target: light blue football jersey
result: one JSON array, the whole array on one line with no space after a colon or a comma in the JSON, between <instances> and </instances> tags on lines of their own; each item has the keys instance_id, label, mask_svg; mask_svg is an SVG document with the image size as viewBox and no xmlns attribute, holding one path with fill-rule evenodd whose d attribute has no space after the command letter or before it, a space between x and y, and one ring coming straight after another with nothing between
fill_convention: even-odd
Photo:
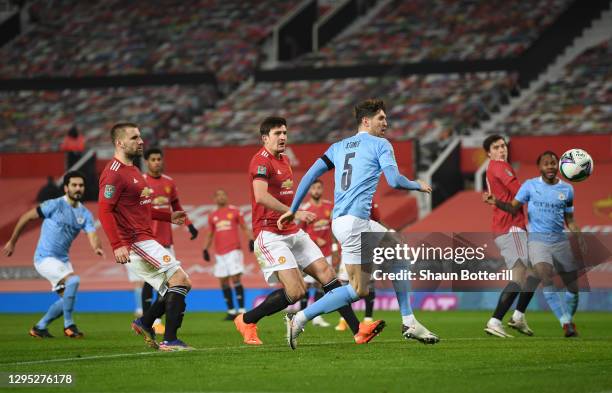
<instances>
[{"instance_id":1,"label":"light blue football jersey","mask_svg":"<svg viewBox=\"0 0 612 393\"><path fill-rule=\"evenodd\" d=\"M397 166L392 146L390 142L384 138L373 136L365 132L360 132L355 135L337 142L330 146L324 155L332 162L335 168L334 178L335 182L333 219L346 215L350 215L369 220L373 196L376 190L383 168L391 165Z\"/></svg>"},{"instance_id":2,"label":"light blue football jersey","mask_svg":"<svg viewBox=\"0 0 612 393\"><path fill-rule=\"evenodd\" d=\"M95 231L94 221L91 212L80 203L74 209L67 201L65 196L48 200L40 205L38 211L44 218L41 229L40 237L35 252L34 261L38 262L47 257L52 257L60 260L64 262L68 262L68 251L73 241L78 235L81 229L88 233Z\"/></svg>"},{"instance_id":3,"label":"light blue football jersey","mask_svg":"<svg viewBox=\"0 0 612 393\"><path fill-rule=\"evenodd\" d=\"M571 185L561 180L557 183L553 185L548 184L543 181L541 177L537 177L527 180L520 188L515 199L523 204L528 203L528 222L529 240L533 240L548 243L554 243L566 240L568 235L564 232L565 226L565 213L573 213L574 209L573 203L574 197L574 191Z\"/></svg>"}]
</instances>

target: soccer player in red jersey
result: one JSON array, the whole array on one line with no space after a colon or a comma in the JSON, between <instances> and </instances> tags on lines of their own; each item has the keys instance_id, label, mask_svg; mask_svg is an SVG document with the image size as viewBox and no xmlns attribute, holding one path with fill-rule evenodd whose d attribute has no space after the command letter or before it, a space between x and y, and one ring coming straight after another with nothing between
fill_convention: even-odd
<instances>
[{"instance_id":1,"label":"soccer player in red jersey","mask_svg":"<svg viewBox=\"0 0 612 393\"><path fill-rule=\"evenodd\" d=\"M330 291L341 286L333 270L326 261L321 251L308 235L293 222L281 229L277 227L277 221L283 213L287 212L294 195L292 170L288 158L284 153L287 141L287 124L285 119L280 117L268 117L260 124L260 132L264 146L252 157L249 169L252 209L252 218L255 241L255 253L265 278L269 284L281 283L282 288L270 293L261 304L249 311L238 316L234 321L246 344L257 345L263 344L257 335L257 323L261 318L278 312L295 303L305 295L306 287L300 270L314 277L322 284L324 291ZM360 344L370 341L373 337L365 326L363 331L355 331L355 341ZM314 220L314 214L299 210L295 213L297 219L308 223ZM350 306L345 306L340 312L353 312Z\"/></svg>"},{"instance_id":2,"label":"soccer player in red jersey","mask_svg":"<svg viewBox=\"0 0 612 393\"><path fill-rule=\"evenodd\" d=\"M114 157L105 167L100 178L99 211L100 221L112 247L116 262L122 264L131 263L130 269L151 285L163 297L161 301L156 303L140 318L133 321L132 327L135 332L144 336L145 341L150 347L166 351L188 350L193 349L177 338L177 330L181 325L186 305L185 298L191 287L189 277L180 266L180 262L160 244L156 241L152 228L152 219L167 221L180 225L184 224L186 215L183 211L167 212L151 208L154 195L153 190L146 182L140 171L134 164L134 160L142 155L144 143L137 125L132 123L118 123L111 128L111 137L115 150ZM166 327L163 341L158 344L155 340L155 333L152 326L155 319L166 313Z\"/></svg>"},{"instance_id":3,"label":"soccer player in red jersey","mask_svg":"<svg viewBox=\"0 0 612 393\"><path fill-rule=\"evenodd\" d=\"M179 201L177 188L174 179L164 174L164 162L163 153L160 148L153 147L144 152L145 161L147 168L147 172L143 175L149 187L153 189L153 193L152 208L167 212L178 211L184 211ZM153 299L153 289L151 285L145 282L143 283L141 278L130 270L130 264L126 264L129 280L137 284L135 291L140 304L141 313L147 311L151 306ZM173 246L172 227L170 222L154 220L152 223L152 227L155 238L166 250L176 257ZM193 240L198 236L198 231L187 216L185 222L191 234L191 240ZM153 326L157 334L164 334L165 328L160 319L156 319ZM156 297L161 300L160 296Z\"/></svg>"},{"instance_id":4,"label":"soccer player in red jersey","mask_svg":"<svg viewBox=\"0 0 612 393\"><path fill-rule=\"evenodd\" d=\"M318 179L313 182L309 190L310 199L300 207L300 210L309 211L316 215L316 219L310 223L300 222L299 225L320 248L328 264L333 267L332 259L338 260L337 246L334 252L331 247L335 243L331 229L331 215L333 208L333 203L326 199L322 199L323 191L324 190L322 181ZM304 280L307 285L306 295L300 301L300 308L303 309L308 305L308 292L311 287L315 289L314 301L318 301L324 294L321 287L315 279L309 275L305 275ZM314 326L327 327L331 325L324 320L322 316L318 316L312 320Z\"/></svg>"},{"instance_id":5,"label":"soccer player in red jersey","mask_svg":"<svg viewBox=\"0 0 612 393\"><path fill-rule=\"evenodd\" d=\"M216 210L208 215L208 221L210 230L203 251L203 257L206 262L211 261L209 250L214 240L215 258L214 276L219 278L223 295L227 308L227 314L225 320L233 320L236 316L236 310L234 306L231 283L234 289L240 313L244 313L244 289L241 283L241 276L244 271L244 258L241 248L238 229L239 227L249 240L249 251L254 252L254 242L250 231L245 224L243 215L239 208L233 205L229 205L227 193L221 189L215 192L214 200L217 206Z\"/></svg>"},{"instance_id":6,"label":"soccer player in red jersey","mask_svg":"<svg viewBox=\"0 0 612 393\"><path fill-rule=\"evenodd\" d=\"M523 208L513 215L494 206L493 211L492 231L495 237L495 242L499 249L508 269L512 270L512 279L503 290L493 314L486 326L485 332L491 335L504 338L513 336L506 333L502 324L502 319L512 305L516 297L520 294L516 309L508 325L522 333L530 336L534 334L527 324L524 313L540 281L529 266L525 217ZM506 141L499 135L491 135L484 140L483 147L490 160L486 173L488 191L485 195L485 201L489 193L499 200L505 202L512 202L521 185L512 166L507 162L508 152Z\"/></svg>"}]
</instances>

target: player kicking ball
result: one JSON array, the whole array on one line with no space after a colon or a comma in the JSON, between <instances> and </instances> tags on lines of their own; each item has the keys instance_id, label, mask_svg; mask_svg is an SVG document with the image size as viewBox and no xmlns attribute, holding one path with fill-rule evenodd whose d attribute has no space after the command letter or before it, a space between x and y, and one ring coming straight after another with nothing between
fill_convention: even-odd
<instances>
[{"instance_id":1,"label":"player kicking ball","mask_svg":"<svg viewBox=\"0 0 612 393\"><path fill-rule=\"evenodd\" d=\"M288 342L291 348L296 349L297 339L307 322L318 316L348 305L368 295L372 263L361 259L361 232L387 232L386 228L370 218L372 201L381 173L385 174L388 184L395 189L414 190L427 193L431 193L431 187L422 181L410 181L399 173L392 146L384 137L387 124L384 101L372 99L358 104L355 108L355 116L358 126L357 134L333 144L311 167L301 181L290 209L278 219L278 227L283 228L291 224L296 215L297 209L313 181L329 170L334 170L335 185L332 230L342 249L342 260L346 266L349 278L349 284L335 289L288 320ZM415 339L424 343L432 344L438 342L439 338L428 330L416 320L411 308L405 282L393 281L402 316L402 335L408 339Z\"/></svg>"},{"instance_id":2,"label":"player kicking ball","mask_svg":"<svg viewBox=\"0 0 612 393\"><path fill-rule=\"evenodd\" d=\"M566 224L568 229L577 235L581 250L585 255L586 247L579 228L574 219L574 191L572 186L557 177L559 159L553 151L546 151L538 157L537 162L541 175L526 181L520 188L512 202L504 202L485 192L486 201L507 212L514 214L526 203L528 204L528 220L529 232L528 237L529 257L538 276L542 281L544 298L560 323L566 337L574 337L578 335L573 319L578 305L577 269L568 236L564 230ZM562 299L553 284L553 267L555 265L567 289Z\"/></svg>"},{"instance_id":3,"label":"player kicking ball","mask_svg":"<svg viewBox=\"0 0 612 393\"><path fill-rule=\"evenodd\" d=\"M73 241L82 230L86 232L93 251L100 256L105 256L96 232L92 213L80 203L85 189L85 176L75 170L64 175L64 196L46 201L37 207L28 211L21 216L14 229L12 236L3 249L5 255L10 257L13 253L17 240L28 222L43 218L39 241L35 251L34 260L34 265L37 272L51 283L52 290L61 297L50 306L47 312L39 322L31 328L29 332L30 336L38 338L53 338L47 328L51 322L63 315L64 321L64 335L71 338L80 338L84 335L77 327L73 319L73 314L80 278L74 271L69 259L68 252Z\"/></svg>"},{"instance_id":4,"label":"player kicking ball","mask_svg":"<svg viewBox=\"0 0 612 393\"><path fill-rule=\"evenodd\" d=\"M287 121L280 117L268 117L260 124L260 132L264 146L252 157L249 168L252 209L252 223L255 240L255 254L267 284L281 283L282 287L269 294L260 305L243 314L239 314L234 321L237 329L243 337L244 343L251 345L262 345L257 333L257 323L264 317L278 312L295 303L305 296L306 286L301 271L315 278L321 285L325 293L341 287L332 268L326 261L319 247L312 241L310 237L293 222L281 229L277 228L277 221L283 213L289 211L289 205L294 195L292 171L288 157L284 153L287 141ZM365 326L357 324L357 329L354 333L355 342L359 344L368 342L373 339L380 330L378 325ZM315 219L315 214L299 210L296 215L299 220L308 223ZM351 306L346 305L339 311L345 319L357 320Z\"/></svg>"},{"instance_id":5,"label":"player kicking ball","mask_svg":"<svg viewBox=\"0 0 612 393\"><path fill-rule=\"evenodd\" d=\"M177 338L177 331L181 326L186 306L185 299L192 285L187 274L180 266L180 262L156 240L152 228L152 219L171 222L178 225L184 224L186 217L184 210L171 212L152 208L152 199L156 196L139 170L134 164L134 160L143 154L143 142L137 125L132 123L118 123L111 128L111 137L115 150L114 157L105 167L100 177L99 211L100 221L111 244L116 262L120 264L130 263L130 270L152 286L161 295L161 300L156 301L143 316L132 322L132 329L144 337L145 341L150 347L164 351L181 351L194 349ZM163 342L158 343L152 326L155 320L166 313L166 325Z\"/></svg>"}]
</instances>

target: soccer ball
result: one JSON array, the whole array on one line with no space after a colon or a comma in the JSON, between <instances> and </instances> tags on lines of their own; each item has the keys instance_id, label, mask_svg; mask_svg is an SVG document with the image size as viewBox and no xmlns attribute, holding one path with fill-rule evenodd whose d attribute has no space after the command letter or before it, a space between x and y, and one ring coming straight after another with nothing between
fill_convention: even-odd
<instances>
[{"instance_id":1,"label":"soccer ball","mask_svg":"<svg viewBox=\"0 0 612 393\"><path fill-rule=\"evenodd\" d=\"M591 156L585 151L581 149L570 149L561 156L559 167L561 174L568 180L574 182L579 182L584 180L592 174L594 165Z\"/></svg>"}]
</instances>

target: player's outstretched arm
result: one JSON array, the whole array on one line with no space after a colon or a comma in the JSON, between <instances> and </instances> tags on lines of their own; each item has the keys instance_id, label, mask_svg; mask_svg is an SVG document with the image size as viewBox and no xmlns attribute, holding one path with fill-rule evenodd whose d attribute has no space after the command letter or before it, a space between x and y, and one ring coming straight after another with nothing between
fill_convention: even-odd
<instances>
[{"instance_id":1,"label":"player's outstretched arm","mask_svg":"<svg viewBox=\"0 0 612 393\"><path fill-rule=\"evenodd\" d=\"M389 186L395 189L407 190L411 190L418 191L426 193L431 193L432 190L430 185L421 180L412 181L400 174L398 167L394 165L389 165L382 169L386 179Z\"/></svg>"},{"instance_id":2,"label":"player's outstretched arm","mask_svg":"<svg viewBox=\"0 0 612 393\"><path fill-rule=\"evenodd\" d=\"M522 207L522 203L515 199L510 202L504 202L499 200L492 194L486 191L483 195L483 200L484 202L495 206L504 211L509 213L513 215L517 213Z\"/></svg>"},{"instance_id":3,"label":"player's outstretched arm","mask_svg":"<svg viewBox=\"0 0 612 393\"><path fill-rule=\"evenodd\" d=\"M28 222L41 218L38 212L37 207L29 210L20 217L15 227L11 237L5 245L3 249L3 254L6 256L10 256L13 254L16 243Z\"/></svg>"}]
</instances>

